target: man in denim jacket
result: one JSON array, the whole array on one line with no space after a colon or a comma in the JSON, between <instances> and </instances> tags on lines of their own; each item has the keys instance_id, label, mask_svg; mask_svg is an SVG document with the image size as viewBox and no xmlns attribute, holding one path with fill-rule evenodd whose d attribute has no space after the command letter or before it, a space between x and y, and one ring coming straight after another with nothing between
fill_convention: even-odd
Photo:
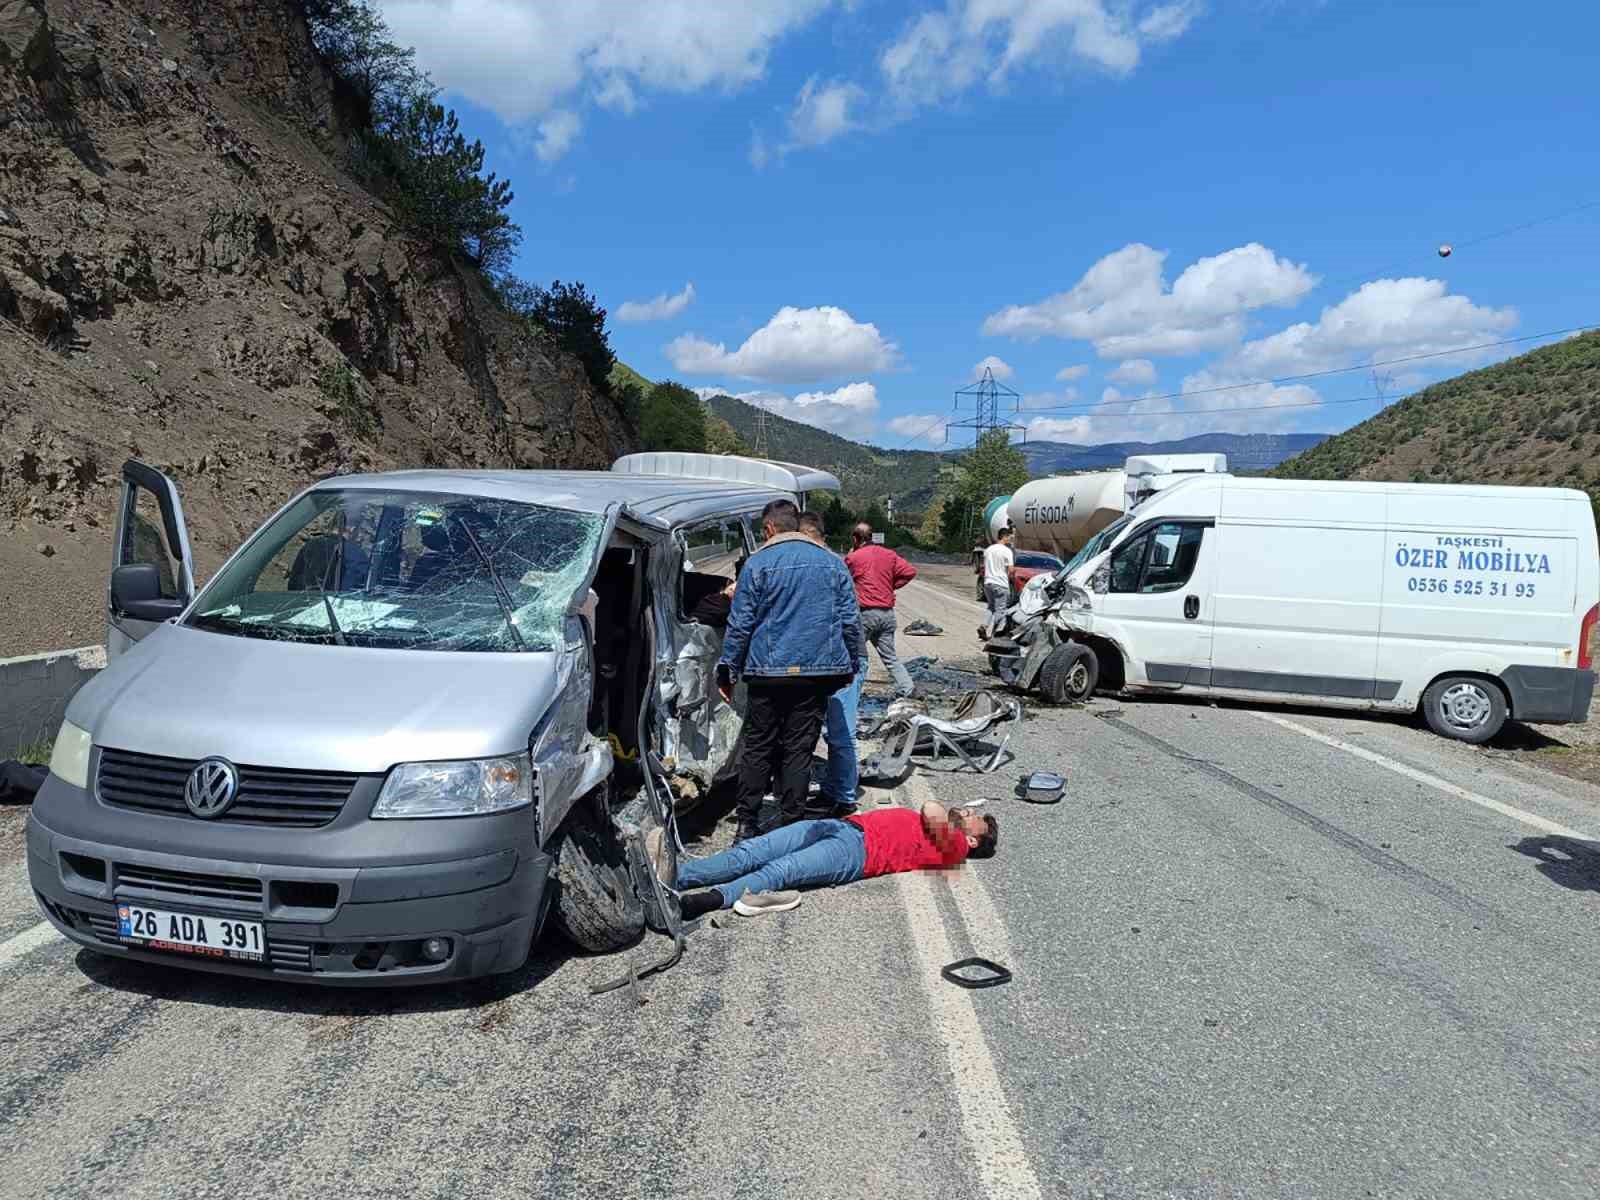
<instances>
[{"instance_id":1,"label":"man in denim jacket","mask_svg":"<svg viewBox=\"0 0 1600 1200\"><path fill-rule=\"evenodd\" d=\"M750 557L737 583L717 670L719 689L730 699L734 682L743 681L747 689L743 755L739 770L738 841L800 819L806 801L811 760L830 695L849 684L864 664L864 647L854 584L841 559L798 532L798 507L789 500L775 500L762 511L765 544ZM776 810L762 808L769 785L776 798Z\"/></svg>"}]
</instances>

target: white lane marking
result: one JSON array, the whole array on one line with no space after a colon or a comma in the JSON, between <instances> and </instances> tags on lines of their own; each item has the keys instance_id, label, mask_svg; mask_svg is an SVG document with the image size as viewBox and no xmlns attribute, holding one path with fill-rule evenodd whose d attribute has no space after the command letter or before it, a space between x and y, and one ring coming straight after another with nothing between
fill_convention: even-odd
<instances>
[{"instance_id":1,"label":"white lane marking","mask_svg":"<svg viewBox=\"0 0 1600 1200\"><path fill-rule=\"evenodd\" d=\"M0 944L0 969L8 965L44 945L57 936L53 927L47 921L42 921L36 925L14 936Z\"/></svg>"},{"instance_id":2,"label":"white lane marking","mask_svg":"<svg viewBox=\"0 0 1600 1200\"><path fill-rule=\"evenodd\" d=\"M1397 774L1516 820L1544 833L1580 840L1596 840L1593 835L1584 833L1519 808L1458 786L1438 777L1396 761L1378 753L1322 733L1290 720L1267 713L1256 712L1251 715L1364 759Z\"/></svg>"},{"instance_id":3,"label":"white lane marking","mask_svg":"<svg viewBox=\"0 0 1600 1200\"><path fill-rule=\"evenodd\" d=\"M1003 1090L992 1053L982 1031L970 993L944 981L938 972L956 958L927 873L915 872L898 875L899 892L907 912L937 1037L943 1044L954 1081L965 1137L979 1170L985 1194L993 1200L1032 1200L1044 1195ZM955 887L956 901L975 943L1003 964L1010 964L1009 941L981 884L964 869L954 877L968 876L972 882ZM927 783L916 775L906 785L917 805L932 795Z\"/></svg>"}]
</instances>

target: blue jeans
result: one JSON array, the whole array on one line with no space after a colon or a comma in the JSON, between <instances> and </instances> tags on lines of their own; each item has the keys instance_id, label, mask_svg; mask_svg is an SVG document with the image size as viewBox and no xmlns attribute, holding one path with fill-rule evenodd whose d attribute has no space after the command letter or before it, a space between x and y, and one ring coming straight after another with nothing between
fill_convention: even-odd
<instances>
[{"instance_id":1,"label":"blue jeans","mask_svg":"<svg viewBox=\"0 0 1600 1200\"><path fill-rule=\"evenodd\" d=\"M825 735L828 752L827 768L821 791L823 797L835 804L854 808L858 798L858 758L855 738L861 692L867 668L863 661L863 668L846 687L832 694L828 699L825 720Z\"/></svg>"},{"instance_id":2,"label":"blue jeans","mask_svg":"<svg viewBox=\"0 0 1600 1200\"><path fill-rule=\"evenodd\" d=\"M746 892L768 892L790 888L837 885L862 879L866 863L864 830L848 821L830 819L797 822L740 843L728 850L702 859L680 861L675 887L682 890L712 886L721 894L725 909Z\"/></svg>"}]
</instances>

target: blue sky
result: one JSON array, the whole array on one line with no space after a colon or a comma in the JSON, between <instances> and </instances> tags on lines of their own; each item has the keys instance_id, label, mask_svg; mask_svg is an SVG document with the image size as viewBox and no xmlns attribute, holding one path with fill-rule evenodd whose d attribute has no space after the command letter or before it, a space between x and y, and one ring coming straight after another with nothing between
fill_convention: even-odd
<instances>
[{"instance_id":1,"label":"blue sky","mask_svg":"<svg viewBox=\"0 0 1600 1200\"><path fill-rule=\"evenodd\" d=\"M517 190L514 214L526 233L517 272L532 280L582 279L610 310L613 347L642 374L754 398L786 415L885 446L939 447L954 393L985 360L1021 395L1029 437L1086 442L1230 431L1337 431L1374 413L1375 401L1539 343L1420 360L1301 381L1259 382L1600 323L1600 89L1595 80L1600 4L1413 0L853 0L379 0L386 15Z\"/></svg>"}]
</instances>

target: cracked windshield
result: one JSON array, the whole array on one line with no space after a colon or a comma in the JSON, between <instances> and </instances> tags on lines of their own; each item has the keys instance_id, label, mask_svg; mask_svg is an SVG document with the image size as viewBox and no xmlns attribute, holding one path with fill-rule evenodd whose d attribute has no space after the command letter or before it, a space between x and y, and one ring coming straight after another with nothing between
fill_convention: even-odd
<instances>
[{"instance_id":1,"label":"cracked windshield","mask_svg":"<svg viewBox=\"0 0 1600 1200\"><path fill-rule=\"evenodd\" d=\"M355 646L458 651L551 651L559 646L566 607L588 571L604 522L600 516L490 498L360 490L321 490L302 496L257 537L205 592L189 622L194 627L235 635Z\"/></svg>"}]
</instances>

